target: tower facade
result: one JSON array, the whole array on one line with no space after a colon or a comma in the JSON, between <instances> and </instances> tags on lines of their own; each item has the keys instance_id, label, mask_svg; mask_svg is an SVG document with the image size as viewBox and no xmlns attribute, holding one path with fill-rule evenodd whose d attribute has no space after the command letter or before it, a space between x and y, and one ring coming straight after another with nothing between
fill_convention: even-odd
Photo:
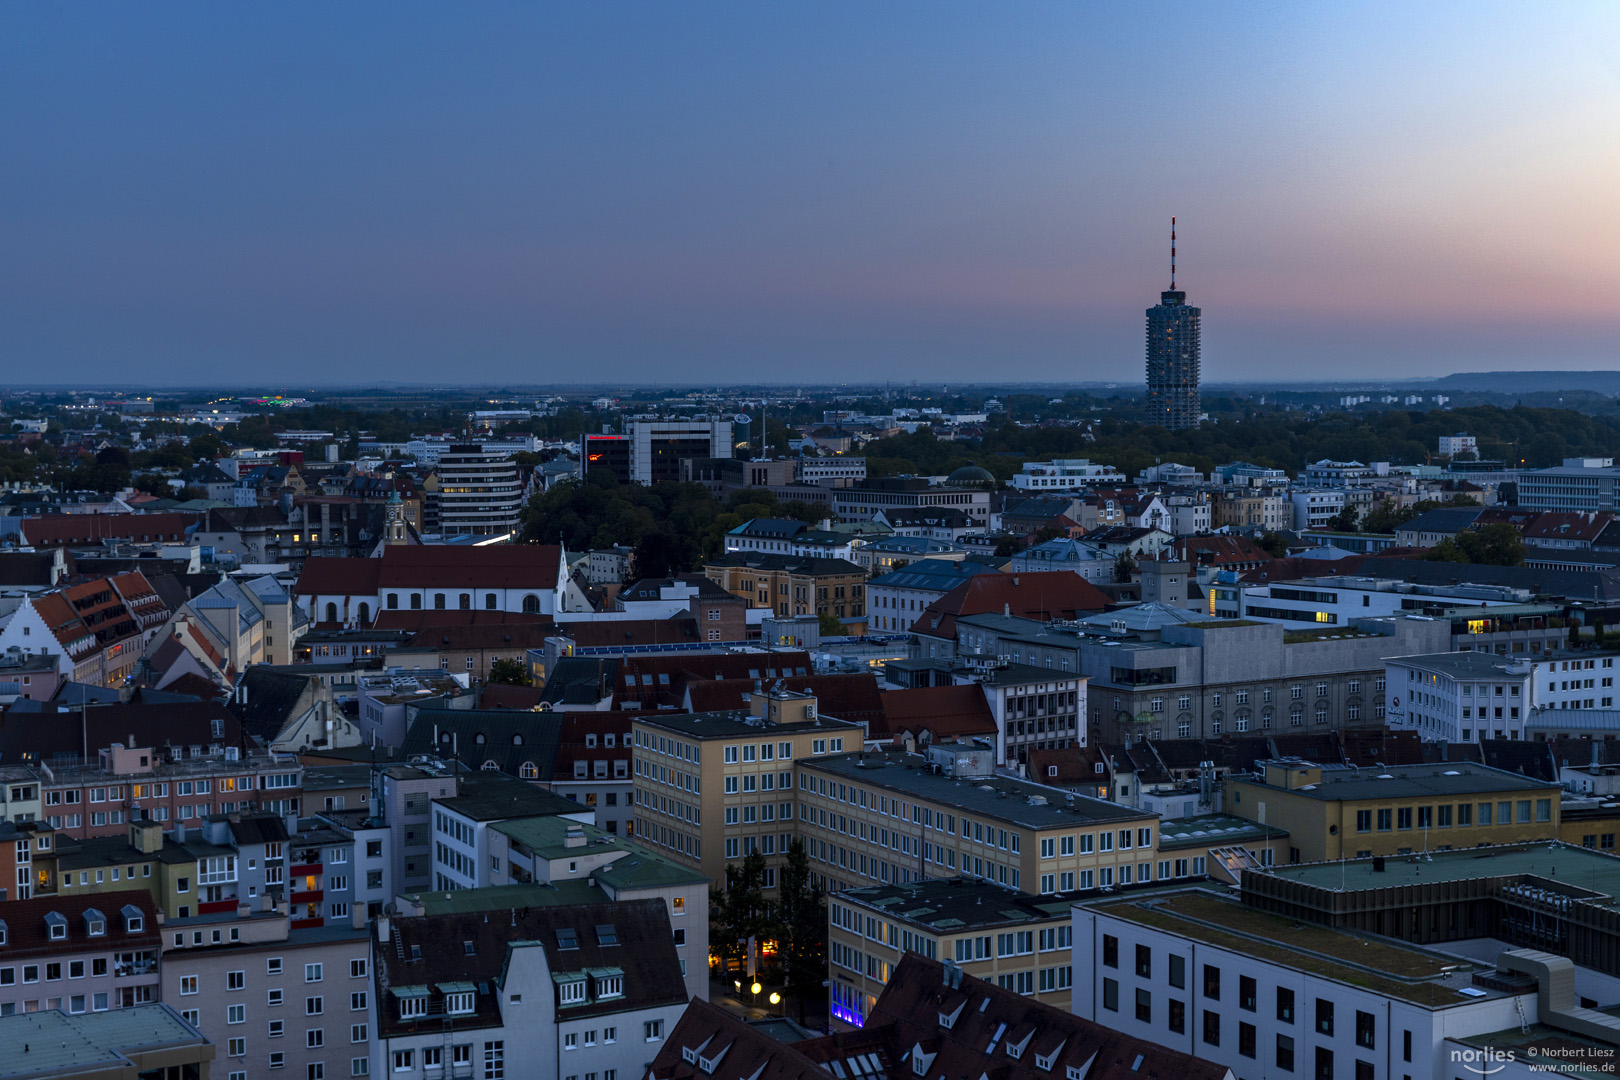
<instances>
[{"instance_id":1,"label":"tower facade","mask_svg":"<svg viewBox=\"0 0 1620 1080\"><path fill-rule=\"evenodd\" d=\"M1175 221L1173 217L1171 237L1171 269L1170 288L1162 292L1160 303L1147 310L1146 367L1147 401L1152 421L1172 430L1197 427L1201 413L1200 370L1201 310L1186 304L1186 294L1175 286Z\"/></svg>"}]
</instances>

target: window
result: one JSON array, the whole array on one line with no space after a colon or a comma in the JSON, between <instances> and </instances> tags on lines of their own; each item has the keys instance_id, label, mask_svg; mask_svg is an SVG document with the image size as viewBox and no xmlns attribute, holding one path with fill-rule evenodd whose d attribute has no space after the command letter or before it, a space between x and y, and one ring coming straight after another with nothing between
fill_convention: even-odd
<instances>
[{"instance_id":1,"label":"window","mask_svg":"<svg viewBox=\"0 0 1620 1080\"><path fill-rule=\"evenodd\" d=\"M1118 992L1119 988L1117 980L1109 978L1104 978L1102 983L1103 995L1103 1009L1118 1012Z\"/></svg>"},{"instance_id":2,"label":"window","mask_svg":"<svg viewBox=\"0 0 1620 1080\"><path fill-rule=\"evenodd\" d=\"M351 1025L351 1043L359 1044L368 1042L368 1024L360 1024Z\"/></svg>"},{"instance_id":3,"label":"window","mask_svg":"<svg viewBox=\"0 0 1620 1080\"><path fill-rule=\"evenodd\" d=\"M1220 1046L1220 1018L1218 1013L1210 1010L1205 1010L1203 1014L1203 1041L1207 1044L1213 1046Z\"/></svg>"},{"instance_id":4,"label":"window","mask_svg":"<svg viewBox=\"0 0 1620 1080\"><path fill-rule=\"evenodd\" d=\"M1293 990L1279 987L1276 994L1276 1015L1278 1021L1290 1024L1294 1022L1295 995Z\"/></svg>"},{"instance_id":5,"label":"window","mask_svg":"<svg viewBox=\"0 0 1620 1080\"><path fill-rule=\"evenodd\" d=\"M1292 1072L1294 1068L1294 1042L1293 1037L1279 1034L1276 1041L1275 1060L1277 1070L1285 1072Z\"/></svg>"},{"instance_id":6,"label":"window","mask_svg":"<svg viewBox=\"0 0 1620 1080\"><path fill-rule=\"evenodd\" d=\"M306 1044L307 1048L321 1048L324 1044L324 1030L320 1028L314 1028L306 1030Z\"/></svg>"},{"instance_id":7,"label":"window","mask_svg":"<svg viewBox=\"0 0 1620 1080\"><path fill-rule=\"evenodd\" d=\"M364 991L351 992L351 1011L360 1011L365 1010L368 1006L368 993Z\"/></svg>"},{"instance_id":8,"label":"window","mask_svg":"<svg viewBox=\"0 0 1620 1080\"><path fill-rule=\"evenodd\" d=\"M309 983L322 981L323 975L323 964L319 963L305 964L304 982Z\"/></svg>"},{"instance_id":9,"label":"window","mask_svg":"<svg viewBox=\"0 0 1620 1080\"><path fill-rule=\"evenodd\" d=\"M245 1006L238 1004L228 1006L227 1013L227 1024L240 1024L245 1023Z\"/></svg>"},{"instance_id":10,"label":"window","mask_svg":"<svg viewBox=\"0 0 1620 1080\"><path fill-rule=\"evenodd\" d=\"M414 1066L414 1050L407 1049L393 1051L393 1068L395 1072L411 1071Z\"/></svg>"},{"instance_id":11,"label":"window","mask_svg":"<svg viewBox=\"0 0 1620 1080\"><path fill-rule=\"evenodd\" d=\"M1151 994L1147 989L1136 989L1135 1016L1138 1021L1145 1023L1151 1023L1152 1018L1151 999Z\"/></svg>"},{"instance_id":12,"label":"window","mask_svg":"<svg viewBox=\"0 0 1620 1080\"><path fill-rule=\"evenodd\" d=\"M1141 978L1151 978L1152 961L1151 956L1151 947L1144 944L1138 944L1135 949L1136 973Z\"/></svg>"},{"instance_id":13,"label":"window","mask_svg":"<svg viewBox=\"0 0 1620 1080\"><path fill-rule=\"evenodd\" d=\"M1256 1057L1256 1029L1254 1025L1244 1022L1239 1022L1238 1052L1242 1056L1252 1058Z\"/></svg>"},{"instance_id":14,"label":"window","mask_svg":"<svg viewBox=\"0 0 1620 1080\"><path fill-rule=\"evenodd\" d=\"M1257 981L1251 976L1240 976L1239 989L1239 1007L1244 1010L1252 1012L1256 1010L1257 1004Z\"/></svg>"},{"instance_id":15,"label":"window","mask_svg":"<svg viewBox=\"0 0 1620 1080\"><path fill-rule=\"evenodd\" d=\"M198 977L195 975L189 975L180 977L180 993L183 995L193 995L198 993Z\"/></svg>"},{"instance_id":16,"label":"window","mask_svg":"<svg viewBox=\"0 0 1620 1080\"><path fill-rule=\"evenodd\" d=\"M1207 999L1218 1001L1220 997L1220 972L1217 967L1205 964L1204 969L1204 995Z\"/></svg>"},{"instance_id":17,"label":"window","mask_svg":"<svg viewBox=\"0 0 1620 1080\"><path fill-rule=\"evenodd\" d=\"M1367 1049L1375 1049L1375 1019L1374 1014L1358 1010L1356 1014L1356 1044Z\"/></svg>"},{"instance_id":18,"label":"window","mask_svg":"<svg viewBox=\"0 0 1620 1080\"><path fill-rule=\"evenodd\" d=\"M306 997L306 1016L313 1016L322 1015L324 1011L324 999L320 996Z\"/></svg>"},{"instance_id":19,"label":"window","mask_svg":"<svg viewBox=\"0 0 1620 1080\"><path fill-rule=\"evenodd\" d=\"M1334 1080L1333 1061L1333 1051L1323 1047L1317 1047L1315 1053L1315 1080Z\"/></svg>"},{"instance_id":20,"label":"window","mask_svg":"<svg viewBox=\"0 0 1620 1080\"><path fill-rule=\"evenodd\" d=\"M1185 1034L1185 1003L1179 1000L1171 999L1168 1006L1168 1022L1170 1030L1174 1033Z\"/></svg>"},{"instance_id":21,"label":"window","mask_svg":"<svg viewBox=\"0 0 1620 1080\"><path fill-rule=\"evenodd\" d=\"M1169 958L1169 980L1172 987L1179 989L1185 989L1186 969L1186 959L1182 956L1172 954Z\"/></svg>"},{"instance_id":22,"label":"window","mask_svg":"<svg viewBox=\"0 0 1620 1080\"><path fill-rule=\"evenodd\" d=\"M1103 935L1103 953L1102 962L1105 967L1115 968L1119 967L1118 952L1118 938L1111 935Z\"/></svg>"},{"instance_id":23,"label":"window","mask_svg":"<svg viewBox=\"0 0 1620 1080\"><path fill-rule=\"evenodd\" d=\"M644 1039L647 1041L655 1041L663 1038L663 1024L662 1020L644 1021Z\"/></svg>"},{"instance_id":24,"label":"window","mask_svg":"<svg viewBox=\"0 0 1620 1080\"><path fill-rule=\"evenodd\" d=\"M1333 1002L1323 999L1316 999L1315 1008L1315 1029L1320 1034L1331 1036L1334 1032L1334 1007Z\"/></svg>"},{"instance_id":25,"label":"window","mask_svg":"<svg viewBox=\"0 0 1620 1080\"><path fill-rule=\"evenodd\" d=\"M504 1080L504 1041L497 1040L484 1043L484 1080Z\"/></svg>"},{"instance_id":26,"label":"window","mask_svg":"<svg viewBox=\"0 0 1620 1080\"><path fill-rule=\"evenodd\" d=\"M227 973L227 991L242 991L245 987L245 971L232 971Z\"/></svg>"}]
</instances>

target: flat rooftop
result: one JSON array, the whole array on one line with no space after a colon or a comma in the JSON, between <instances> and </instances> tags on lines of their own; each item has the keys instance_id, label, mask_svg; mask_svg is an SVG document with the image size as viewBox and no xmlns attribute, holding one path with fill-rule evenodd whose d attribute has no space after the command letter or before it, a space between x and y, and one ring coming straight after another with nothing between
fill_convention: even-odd
<instances>
[{"instance_id":1,"label":"flat rooftop","mask_svg":"<svg viewBox=\"0 0 1620 1080\"><path fill-rule=\"evenodd\" d=\"M1459 992L1472 986L1470 963L1382 939L1371 939L1260 912L1200 888L1137 899L1092 905L1098 913L1138 923L1201 942L1431 1008L1465 1004L1479 999ZM1485 990L1486 996L1503 997L1501 991Z\"/></svg>"},{"instance_id":2,"label":"flat rooftop","mask_svg":"<svg viewBox=\"0 0 1620 1080\"><path fill-rule=\"evenodd\" d=\"M1036 897L1007 889L989 882L965 878L932 879L907 885L893 884L854 889L836 894L836 901L852 903L882 913L885 917L940 933L1053 921L1069 922L1072 899L1053 897Z\"/></svg>"},{"instance_id":3,"label":"flat rooftop","mask_svg":"<svg viewBox=\"0 0 1620 1080\"><path fill-rule=\"evenodd\" d=\"M1363 859L1273 867L1266 873L1326 889L1351 891L1407 885L1526 875L1545 877L1612 897L1620 895L1620 857L1569 844L1536 843L1430 852L1427 856L1384 858L1385 871L1374 870L1375 859Z\"/></svg>"},{"instance_id":4,"label":"flat rooftop","mask_svg":"<svg viewBox=\"0 0 1620 1080\"><path fill-rule=\"evenodd\" d=\"M924 757L902 753L865 753L799 760L800 767L879 787L981 817L1036 829L1089 826L1156 819L1157 815L1026 781L1002 776L963 778L934 773Z\"/></svg>"},{"instance_id":5,"label":"flat rooftop","mask_svg":"<svg viewBox=\"0 0 1620 1080\"><path fill-rule=\"evenodd\" d=\"M1482 651L1471 651L1413 655L1390 657L1386 661L1437 673L1462 682L1480 679L1497 679L1528 676L1528 654L1499 655ZM1517 672L1511 671L1516 667L1521 669ZM1491 609L1477 609L1487 612Z\"/></svg>"},{"instance_id":6,"label":"flat rooftop","mask_svg":"<svg viewBox=\"0 0 1620 1080\"><path fill-rule=\"evenodd\" d=\"M1292 789L1267 784L1259 777L1233 778L1255 785L1323 801L1368 801L1436 797L1459 797L1483 794L1513 794L1557 796L1560 786L1474 763L1457 762L1431 765L1338 769L1323 768L1319 782Z\"/></svg>"},{"instance_id":7,"label":"flat rooftop","mask_svg":"<svg viewBox=\"0 0 1620 1080\"><path fill-rule=\"evenodd\" d=\"M819 730L841 733L861 730L858 725L820 715L814 721L779 724L768 721L742 710L684 714L630 713L632 722L658 728L690 739L739 738L759 737L770 732L795 732Z\"/></svg>"},{"instance_id":8,"label":"flat rooftop","mask_svg":"<svg viewBox=\"0 0 1620 1080\"><path fill-rule=\"evenodd\" d=\"M1165 851L1206 846L1272 841L1288 838L1289 834L1287 830L1231 815L1209 814L1190 818L1161 820L1159 826L1159 851Z\"/></svg>"},{"instance_id":9,"label":"flat rooftop","mask_svg":"<svg viewBox=\"0 0 1620 1080\"><path fill-rule=\"evenodd\" d=\"M169 1047L208 1047L208 1040L165 1005L148 1005L71 1016L60 1010L21 1012L0 1018L0 1044L12 1049L0 1057L0 1077L74 1077L128 1066L125 1051L145 1051Z\"/></svg>"},{"instance_id":10,"label":"flat rooftop","mask_svg":"<svg viewBox=\"0 0 1620 1080\"><path fill-rule=\"evenodd\" d=\"M1455 1037L1454 1041L1465 1046L1491 1050L1504 1055L1511 1052L1515 1061L1527 1065L1532 1072L1596 1080L1615 1076L1620 1070L1620 1048L1537 1023L1479 1036ZM1500 1062L1478 1062L1475 1067L1464 1066L1474 1075L1480 1075L1479 1069L1496 1067Z\"/></svg>"}]
</instances>

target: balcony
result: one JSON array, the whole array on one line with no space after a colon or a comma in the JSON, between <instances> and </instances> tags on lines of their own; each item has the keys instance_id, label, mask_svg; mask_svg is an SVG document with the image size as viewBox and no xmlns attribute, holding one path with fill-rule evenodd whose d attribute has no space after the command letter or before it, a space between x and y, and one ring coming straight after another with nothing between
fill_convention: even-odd
<instances>
[{"instance_id":1,"label":"balcony","mask_svg":"<svg viewBox=\"0 0 1620 1080\"><path fill-rule=\"evenodd\" d=\"M239 904L239 900L235 898L199 903L197 909L199 915L235 912Z\"/></svg>"},{"instance_id":2,"label":"balcony","mask_svg":"<svg viewBox=\"0 0 1620 1080\"><path fill-rule=\"evenodd\" d=\"M323 867L320 862L298 863L290 867L290 874L294 877L317 876L322 875Z\"/></svg>"},{"instance_id":3,"label":"balcony","mask_svg":"<svg viewBox=\"0 0 1620 1080\"><path fill-rule=\"evenodd\" d=\"M322 901L324 895L323 890L318 889L299 892L294 892L289 895L290 902L294 904L313 903L318 903Z\"/></svg>"}]
</instances>

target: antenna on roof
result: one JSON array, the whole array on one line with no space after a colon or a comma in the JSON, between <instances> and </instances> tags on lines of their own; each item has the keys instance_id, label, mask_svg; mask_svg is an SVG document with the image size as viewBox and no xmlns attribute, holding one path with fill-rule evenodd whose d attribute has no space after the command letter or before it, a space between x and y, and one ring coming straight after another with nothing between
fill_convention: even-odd
<instances>
[{"instance_id":1,"label":"antenna on roof","mask_svg":"<svg viewBox=\"0 0 1620 1080\"><path fill-rule=\"evenodd\" d=\"M1176 241L1175 237L1176 231L1175 225L1176 219L1173 214L1172 219L1171 239L1170 290L1175 291L1175 281Z\"/></svg>"}]
</instances>

